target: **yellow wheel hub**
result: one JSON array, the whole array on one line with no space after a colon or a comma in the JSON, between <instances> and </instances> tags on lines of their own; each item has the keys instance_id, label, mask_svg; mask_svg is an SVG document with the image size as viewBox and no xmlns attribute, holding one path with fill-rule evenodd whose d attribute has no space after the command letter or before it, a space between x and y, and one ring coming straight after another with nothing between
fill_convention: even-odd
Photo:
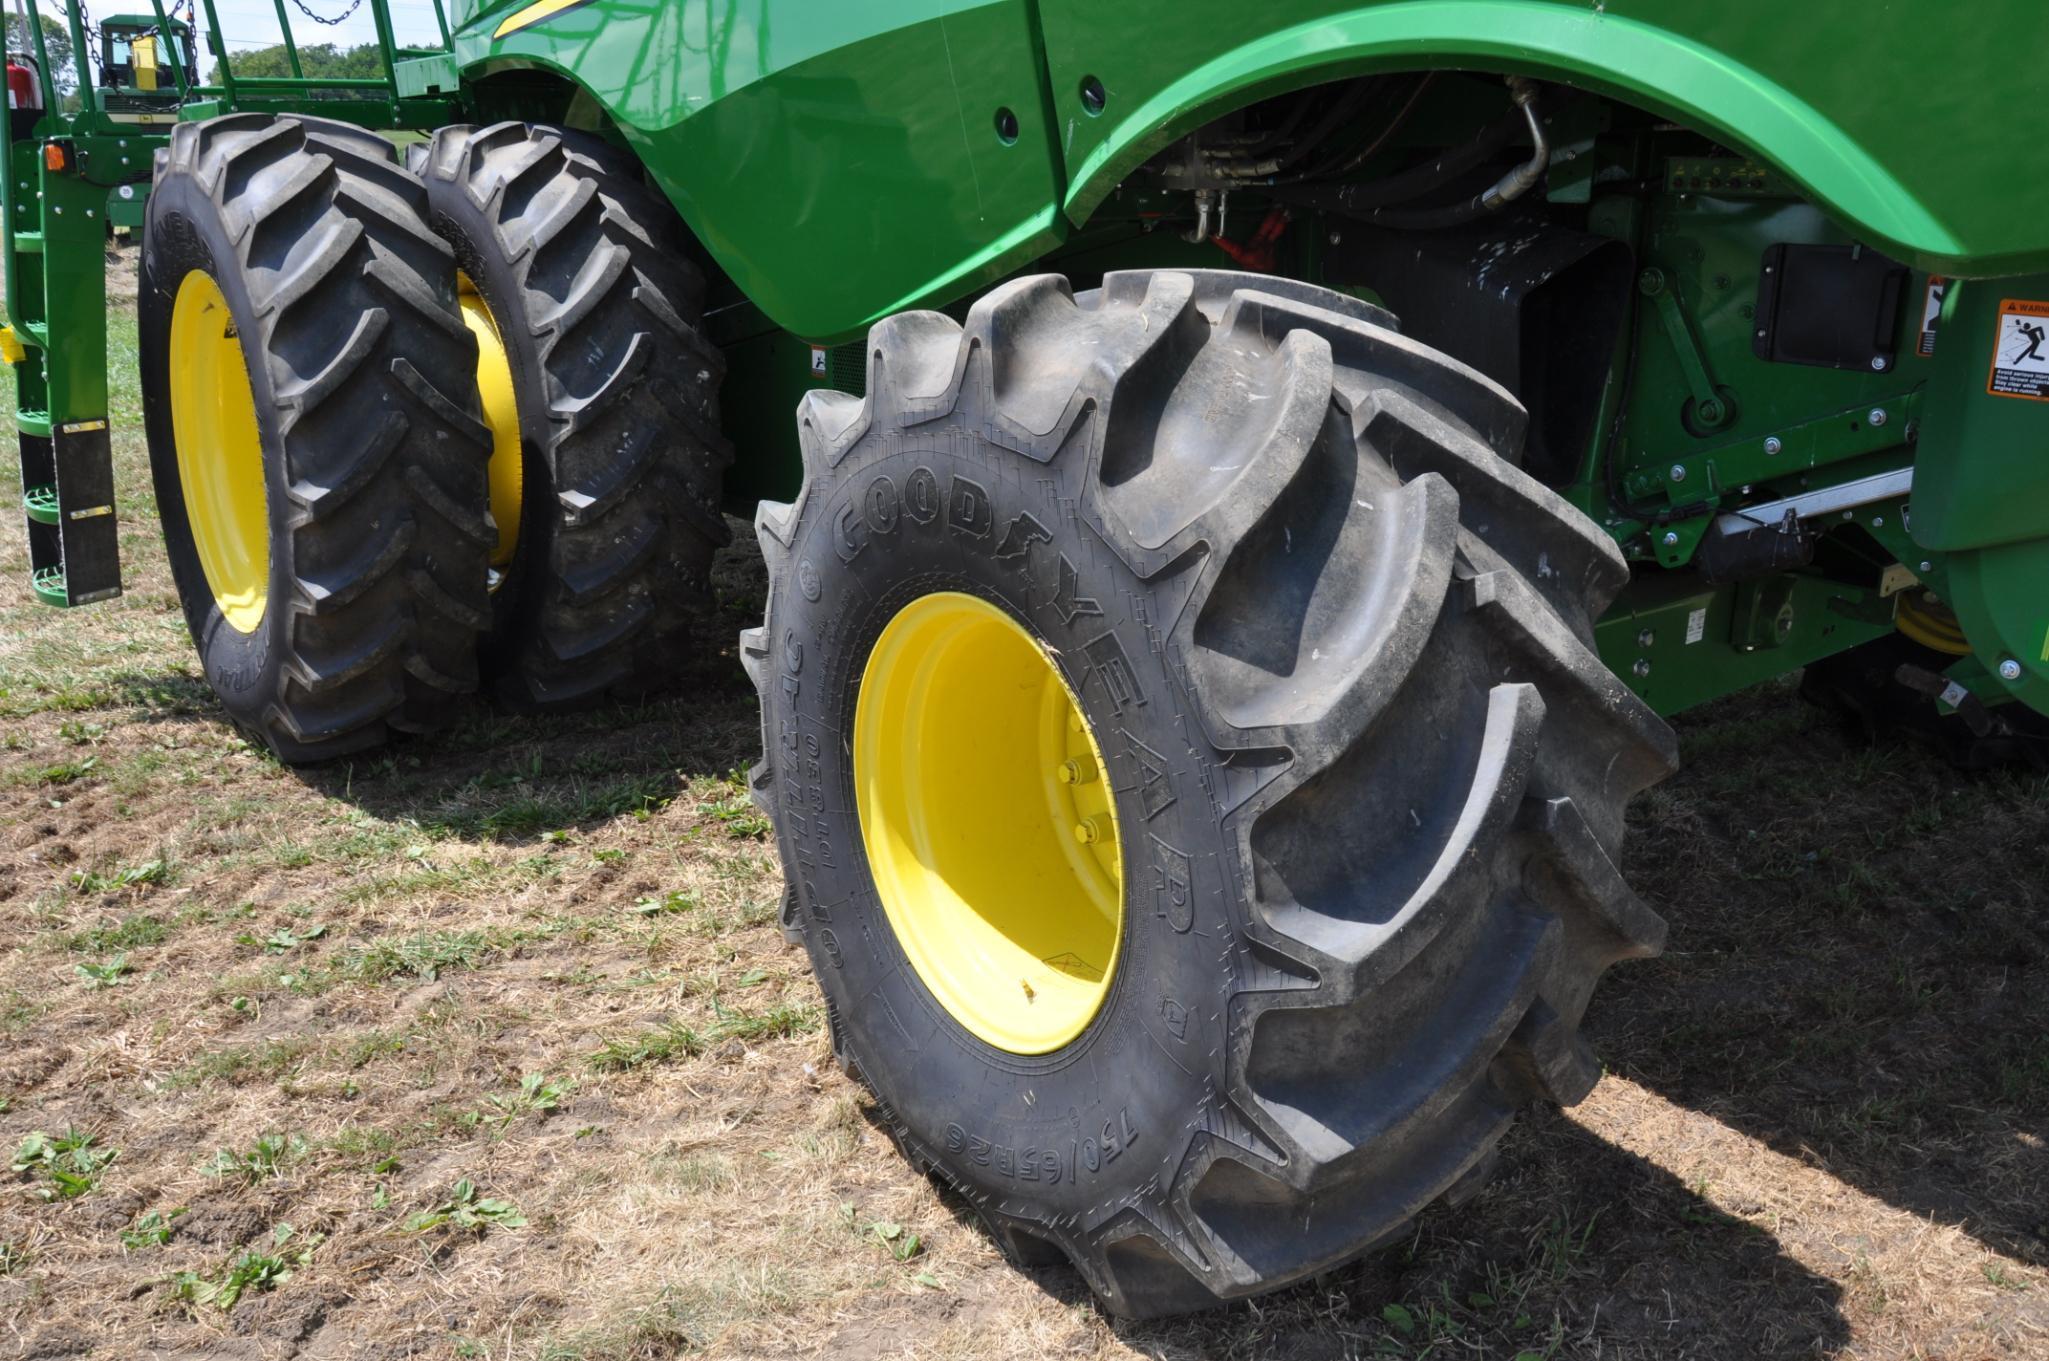
<instances>
[{"instance_id":1,"label":"yellow wheel hub","mask_svg":"<svg viewBox=\"0 0 2049 1361\"><path fill-rule=\"evenodd\" d=\"M458 271L458 297L464 319L477 342L479 351L477 375L485 421L493 440L488 469L489 495L492 514L497 526L497 541L489 561L494 588L514 556L521 514L523 483L520 434L510 361L495 319L471 278Z\"/></svg>"},{"instance_id":2,"label":"yellow wheel hub","mask_svg":"<svg viewBox=\"0 0 2049 1361\"><path fill-rule=\"evenodd\" d=\"M170 332L170 405L180 484L197 555L220 612L229 626L244 634L253 633L266 613L269 576L269 529L262 446L247 361L226 300L216 280L195 269L183 278L174 301Z\"/></svg>"},{"instance_id":3,"label":"yellow wheel hub","mask_svg":"<svg viewBox=\"0 0 2049 1361\"><path fill-rule=\"evenodd\" d=\"M1911 589L1898 596L1895 617L1896 628L1912 640L1940 652L1955 656L1968 656L1972 650L1953 611L1933 595L1917 589Z\"/></svg>"},{"instance_id":4,"label":"yellow wheel hub","mask_svg":"<svg viewBox=\"0 0 2049 1361\"><path fill-rule=\"evenodd\" d=\"M862 840L888 921L921 980L959 1023L992 1046L1018 1054L1046 1054L1076 1039L1098 1011L1114 976L1120 946L1123 896L1117 820L1103 757L1071 691L1038 641L1006 613L977 597L947 592L920 596L891 619L869 656L855 709L853 765Z\"/></svg>"}]
</instances>

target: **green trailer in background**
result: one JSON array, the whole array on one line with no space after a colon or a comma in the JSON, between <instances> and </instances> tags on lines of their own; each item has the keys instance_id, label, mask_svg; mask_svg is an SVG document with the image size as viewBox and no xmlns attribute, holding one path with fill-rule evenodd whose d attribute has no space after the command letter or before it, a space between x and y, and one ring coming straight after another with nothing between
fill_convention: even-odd
<instances>
[{"instance_id":1,"label":"green trailer in background","mask_svg":"<svg viewBox=\"0 0 2049 1361\"><path fill-rule=\"evenodd\" d=\"M1136 1316L1197 1308L1315 1274L1395 1234L1425 1204L1471 1195L1519 1104L1579 1099L1599 1074L1578 1023L1604 967L1660 949L1666 928L1616 871L1625 802L1674 766L1665 715L1803 668L1805 692L1875 729L1908 729L1967 764L2049 759L2049 154L2013 129L2037 104L2049 13L2005 0L1961 14L1676 0L1287 0L1267 6L1014 0L832 8L773 0L546 0L435 8L439 46L402 50L376 0L378 75L314 78L249 76L162 7L100 25L100 73L66 109L30 2L31 51L13 58L3 246L34 591L61 606L120 593L106 394L104 244L109 222L141 228L142 397L168 553L196 648L227 716L290 762L328 760L441 725L480 689L516 708L558 708L658 690L704 647L710 565L732 511L753 511L770 578L767 618L738 649L764 700L756 795L775 820L789 890L782 924L820 976L836 1048L908 1155L960 1194L1020 1263L1068 1262L1111 1309Z\"/></svg>"}]
</instances>

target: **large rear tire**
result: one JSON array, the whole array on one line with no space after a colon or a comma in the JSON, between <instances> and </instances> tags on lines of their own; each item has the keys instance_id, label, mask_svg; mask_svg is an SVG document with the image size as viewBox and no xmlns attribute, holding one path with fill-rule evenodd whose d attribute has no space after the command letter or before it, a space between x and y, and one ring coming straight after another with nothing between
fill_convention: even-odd
<instances>
[{"instance_id":1,"label":"large rear tire","mask_svg":"<svg viewBox=\"0 0 2049 1361\"><path fill-rule=\"evenodd\" d=\"M153 473L173 576L207 679L234 721L288 762L322 761L440 725L476 681L475 640L484 623L486 554L494 535L484 508L488 434L478 419L475 346L457 311L453 255L426 226L422 187L398 165L390 141L350 125L312 118L241 114L177 126L159 159L145 227L139 309L141 383Z\"/></svg>"},{"instance_id":2,"label":"large rear tire","mask_svg":"<svg viewBox=\"0 0 2049 1361\"><path fill-rule=\"evenodd\" d=\"M460 269L489 317L485 334L502 345L516 408L519 464L510 480L494 465L494 500L505 535L496 564L491 627L482 654L489 681L501 698L523 707L564 707L657 689L687 670L711 596L710 561L728 536L721 508L721 480L732 451L720 432L718 393L725 360L698 330L703 279L684 253L679 218L645 184L631 159L589 133L512 122L441 128L413 161L427 188L432 224L454 249ZM508 480L518 490L506 514Z\"/></svg>"},{"instance_id":3,"label":"large rear tire","mask_svg":"<svg viewBox=\"0 0 2049 1361\"><path fill-rule=\"evenodd\" d=\"M1615 866L1626 800L1676 765L1671 731L1598 662L1590 626L1628 572L1608 537L1512 464L1525 414L1485 378L1398 335L1386 313L1320 289L1242 274L1127 273L1076 300L1057 276L1014 281L979 301L963 327L934 312L894 316L869 333L868 399L814 393L799 410L807 483L796 507L764 505L757 524L771 575L766 624L741 639L763 701L765 752L754 790L774 818L791 891L785 926L808 946L843 1062L871 1086L905 1153L963 1194L1017 1261L1070 1260L1113 1312L1141 1317L1197 1309L1322 1272L1393 1234L1428 1202L1474 1189L1519 1103L1580 1100L1599 1076L1577 1025L1606 965L1659 950L1665 925L1627 890ZM1090 778L1082 746L1034 757L1033 714L1058 715L1063 689L1100 762L1113 813L1093 816L1054 784ZM1076 841L1119 847L1121 901L1100 917L1065 910L1092 861L1053 852L1071 817ZM1021 629L1062 684L1042 683L1006 636Z\"/></svg>"}]
</instances>

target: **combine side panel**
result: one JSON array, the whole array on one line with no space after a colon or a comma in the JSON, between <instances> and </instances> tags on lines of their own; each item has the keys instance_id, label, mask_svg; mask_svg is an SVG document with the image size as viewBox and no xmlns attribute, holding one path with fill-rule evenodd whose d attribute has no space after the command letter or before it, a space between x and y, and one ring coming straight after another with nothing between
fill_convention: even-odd
<instances>
[{"instance_id":1,"label":"combine side panel","mask_svg":"<svg viewBox=\"0 0 2049 1361\"><path fill-rule=\"evenodd\" d=\"M961 296L1050 251L1066 234L1058 208L1057 145L1030 6L1023 0L928 0L919 4L737 7L642 3L638 0L539 1L493 6L467 20L454 36L456 62L472 78L524 67L562 73L585 90L621 129L694 233L741 289L777 325L814 341L849 339L889 312Z\"/></svg>"},{"instance_id":2,"label":"combine side panel","mask_svg":"<svg viewBox=\"0 0 2049 1361\"><path fill-rule=\"evenodd\" d=\"M1922 439L1916 460L1911 532L1922 547L1948 553L1948 597L1980 662L2013 696L2049 714L2049 274L1955 283L1946 298L1925 405Z\"/></svg>"}]
</instances>

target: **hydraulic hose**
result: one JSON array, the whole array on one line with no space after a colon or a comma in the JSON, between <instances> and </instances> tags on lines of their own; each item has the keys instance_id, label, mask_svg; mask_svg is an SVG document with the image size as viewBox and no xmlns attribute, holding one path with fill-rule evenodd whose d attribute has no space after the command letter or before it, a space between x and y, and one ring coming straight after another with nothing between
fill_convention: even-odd
<instances>
[{"instance_id":1,"label":"hydraulic hose","mask_svg":"<svg viewBox=\"0 0 2049 1361\"><path fill-rule=\"evenodd\" d=\"M1541 178L1549 164L1550 149L1537 108L1535 85L1520 76L1507 78L1521 120L1531 139L1530 157L1503 175L1494 184L1466 201L1436 208L1410 209L1387 207L1361 212L1348 203L1345 210L1367 222L1399 230L1436 230L1463 224L1494 213L1527 193Z\"/></svg>"}]
</instances>

